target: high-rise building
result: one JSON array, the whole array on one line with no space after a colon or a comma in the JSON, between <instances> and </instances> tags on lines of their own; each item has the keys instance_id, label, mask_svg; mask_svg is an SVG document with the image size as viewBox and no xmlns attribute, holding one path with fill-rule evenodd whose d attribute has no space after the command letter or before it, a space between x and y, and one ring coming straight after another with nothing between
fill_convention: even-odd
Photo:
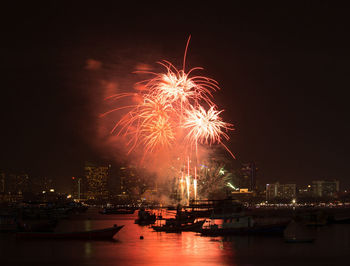
<instances>
[{"instance_id":1,"label":"high-rise building","mask_svg":"<svg viewBox=\"0 0 350 266\"><path fill-rule=\"evenodd\" d=\"M121 187L121 192L123 195L127 195L133 197L137 197L143 194L146 190L150 188L149 180L150 179L140 173L145 171L138 170L135 166L131 165L127 165L129 166L124 166L120 167L120 173L119 171Z\"/></svg>"},{"instance_id":2,"label":"high-rise building","mask_svg":"<svg viewBox=\"0 0 350 266\"><path fill-rule=\"evenodd\" d=\"M5 173L2 171L0 171L0 191L1 193L5 193Z\"/></svg>"},{"instance_id":3,"label":"high-rise building","mask_svg":"<svg viewBox=\"0 0 350 266\"><path fill-rule=\"evenodd\" d=\"M274 183L268 184L266 186L266 199L269 200L276 198L285 199L292 199L296 197L296 184L281 184L278 182Z\"/></svg>"},{"instance_id":4,"label":"high-rise building","mask_svg":"<svg viewBox=\"0 0 350 266\"><path fill-rule=\"evenodd\" d=\"M315 180L317 181L312 181L312 187L313 195L317 197L332 197L336 196L337 192L339 192L339 181L337 180Z\"/></svg>"},{"instance_id":5,"label":"high-rise building","mask_svg":"<svg viewBox=\"0 0 350 266\"><path fill-rule=\"evenodd\" d=\"M243 180L241 181L240 188L248 188L250 192L256 189L256 174L258 169L257 168L254 162L250 162L250 163L243 164L243 166L241 169L241 170L243 174Z\"/></svg>"},{"instance_id":6,"label":"high-rise building","mask_svg":"<svg viewBox=\"0 0 350 266\"><path fill-rule=\"evenodd\" d=\"M108 197L108 193L107 184L110 171L111 165L105 165L103 166L87 162L86 161L84 169L87 185L87 191L86 195L88 199L107 199Z\"/></svg>"}]
</instances>

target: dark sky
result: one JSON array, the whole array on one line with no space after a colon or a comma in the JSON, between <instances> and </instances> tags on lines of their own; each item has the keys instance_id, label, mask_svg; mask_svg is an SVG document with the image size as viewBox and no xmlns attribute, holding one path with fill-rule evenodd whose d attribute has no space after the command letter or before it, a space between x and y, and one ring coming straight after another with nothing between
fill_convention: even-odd
<instances>
[{"instance_id":1,"label":"dark sky","mask_svg":"<svg viewBox=\"0 0 350 266\"><path fill-rule=\"evenodd\" d=\"M192 36L187 58L189 67L203 66L206 74L214 78L219 82L222 89L216 96L216 103L225 109L225 119L235 124L236 131L231 134L230 147L240 162L256 161L261 183L277 181L284 182L295 182L301 185L320 178L338 178L344 188L350 186L348 164L350 157L348 153L350 132L349 119L348 91L350 87L350 63L349 10L347 6L332 5L324 1L311 1L301 4L258 5L251 3L228 6L211 0L210 4L185 5L176 2L123 6L117 1L112 5L96 1L92 4L80 3L63 5L58 1L42 5L24 4L2 6L1 27L1 78L0 116L1 120L0 157L0 168L12 171L26 171L33 175L53 177L63 186L71 176L80 174L85 160L101 160L101 149L96 144L96 125L100 95L97 79L112 79L115 71L114 79L130 76L137 62L152 64L161 59L168 59L180 68L187 37ZM84 68L87 59L102 61L105 71L98 76Z\"/></svg>"}]
</instances>

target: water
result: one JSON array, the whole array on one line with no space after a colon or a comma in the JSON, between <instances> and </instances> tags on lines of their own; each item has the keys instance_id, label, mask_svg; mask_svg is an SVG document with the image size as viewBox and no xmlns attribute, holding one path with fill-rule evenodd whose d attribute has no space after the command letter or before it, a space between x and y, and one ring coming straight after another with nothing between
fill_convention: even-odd
<instances>
[{"instance_id":1,"label":"water","mask_svg":"<svg viewBox=\"0 0 350 266\"><path fill-rule=\"evenodd\" d=\"M147 227L142 227L133 223L137 215L98 215L96 210L90 210L86 213L68 220L61 220L56 231L88 230L109 227L115 224L126 226L115 236L114 241L30 240L15 239L12 234L0 234L0 265L107 265L206 265L346 265L350 251L350 225L333 225L311 229L317 238L314 243L296 244L290 244L284 243L282 237L263 237L245 236L223 237L204 237L192 232L184 232L180 234L158 233ZM141 234L145 239L140 239Z\"/></svg>"}]
</instances>

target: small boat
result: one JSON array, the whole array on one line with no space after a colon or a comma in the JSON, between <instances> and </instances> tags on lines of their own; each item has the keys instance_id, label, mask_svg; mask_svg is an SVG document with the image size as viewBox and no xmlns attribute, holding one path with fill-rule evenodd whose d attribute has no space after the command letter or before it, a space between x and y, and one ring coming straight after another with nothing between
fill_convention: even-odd
<instances>
[{"instance_id":1,"label":"small boat","mask_svg":"<svg viewBox=\"0 0 350 266\"><path fill-rule=\"evenodd\" d=\"M135 220L135 224L143 225L147 225L154 224L156 220L156 214L152 213L148 211L145 211L143 208L139 210L138 215L138 219Z\"/></svg>"},{"instance_id":2,"label":"small boat","mask_svg":"<svg viewBox=\"0 0 350 266\"><path fill-rule=\"evenodd\" d=\"M283 240L287 243L313 243L315 240L315 238L286 238Z\"/></svg>"},{"instance_id":3,"label":"small boat","mask_svg":"<svg viewBox=\"0 0 350 266\"><path fill-rule=\"evenodd\" d=\"M292 220L289 224L284 231L284 241L287 243L312 243L315 241L315 237L312 237L311 232L307 227L306 225L300 223L295 221L296 220Z\"/></svg>"},{"instance_id":4,"label":"small boat","mask_svg":"<svg viewBox=\"0 0 350 266\"><path fill-rule=\"evenodd\" d=\"M329 223L338 224L349 224L350 222L350 216L349 214L345 214L339 213L341 214L334 214L334 215L329 217L329 220L328 218Z\"/></svg>"},{"instance_id":5,"label":"small boat","mask_svg":"<svg viewBox=\"0 0 350 266\"><path fill-rule=\"evenodd\" d=\"M113 208L106 208L102 209L103 210L98 212L101 214L133 214L135 211L135 209L129 209Z\"/></svg>"},{"instance_id":6,"label":"small boat","mask_svg":"<svg viewBox=\"0 0 350 266\"><path fill-rule=\"evenodd\" d=\"M27 221L20 221L18 224L18 231L29 232L53 232L58 222L57 220L31 220Z\"/></svg>"},{"instance_id":7,"label":"small boat","mask_svg":"<svg viewBox=\"0 0 350 266\"><path fill-rule=\"evenodd\" d=\"M319 226L323 226L327 225L329 220L327 215L325 212L319 211L315 210L317 211L311 211L300 215L300 217L304 224L308 226L312 226L316 227Z\"/></svg>"},{"instance_id":8,"label":"small boat","mask_svg":"<svg viewBox=\"0 0 350 266\"><path fill-rule=\"evenodd\" d=\"M16 237L18 238L25 239L70 239L93 240L105 240L112 239L115 234L121 230L124 226L124 225L120 226L114 225L113 227L109 228L95 230L75 232L20 232L16 233Z\"/></svg>"},{"instance_id":9,"label":"small boat","mask_svg":"<svg viewBox=\"0 0 350 266\"><path fill-rule=\"evenodd\" d=\"M5 214L7 215L3 214L4 215L0 215L0 232L14 232L18 230L18 222L15 215Z\"/></svg>"},{"instance_id":10,"label":"small boat","mask_svg":"<svg viewBox=\"0 0 350 266\"><path fill-rule=\"evenodd\" d=\"M249 234L264 235L278 235L282 234L289 222L289 220L279 219L262 219L255 221L253 217L240 214L232 215L230 217L226 216L222 220L223 224L212 224L206 227L203 227L200 231L201 234L207 236L235 235L245 235Z\"/></svg>"},{"instance_id":11,"label":"small boat","mask_svg":"<svg viewBox=\"0 0 350 266\"><path fill-rule=\"evenodd\" d=\"M199 232L201 229L205 221L204 219L203 221L199 221L191 223L180 224L172 223L159 226L152 226L153 230L157 231L158 232L175 233L179 233L184 231L188 231Z\"/></svg>"}]
</instances>

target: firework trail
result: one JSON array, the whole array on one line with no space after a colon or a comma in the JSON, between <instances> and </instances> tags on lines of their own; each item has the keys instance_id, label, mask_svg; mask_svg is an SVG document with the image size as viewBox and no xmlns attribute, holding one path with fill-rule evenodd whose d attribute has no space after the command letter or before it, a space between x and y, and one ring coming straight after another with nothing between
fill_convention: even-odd
<instances>
[{"instance_id":1,"label":"firework trail","mask_svg":"<svg viewBox=\"0 0 350 266\"><path fill-rule=\"evenodd\" d=\"M143 151L144 157L152 154L156 155L158 151L167 151L178 155L184 163L187 156L187 174L185 178L188 201L190 197L190 158L194 158L194 198L197 198L197 177L198 145L205 145L220 144L234 157L230 150L224 145L223 141L229 141L228 131L233 129L233 125L223 121L221 114L224 110L219 110L213 100L213 93L220 89L217 82L213 79L203 76L193 74L203 68L197 67L185 72L186 56L190 37L186 46L183 63L183 67L180 71L168 61L158 62L166 71L159 73L144 71L138 71L141 73L151 75L151 78L137 83L144 88L136 93L123 93L110 96L105 99L109 101L119 101L126 98L135 99L141 99L136 103L115 108L104 113L100 116L105 116L115 112L125 112L110 131L118 136L125 136L129 154L136 149ZM181 175L180 184L184 185L183 171L178 171Z\"/></svg>"}]
</instances>

